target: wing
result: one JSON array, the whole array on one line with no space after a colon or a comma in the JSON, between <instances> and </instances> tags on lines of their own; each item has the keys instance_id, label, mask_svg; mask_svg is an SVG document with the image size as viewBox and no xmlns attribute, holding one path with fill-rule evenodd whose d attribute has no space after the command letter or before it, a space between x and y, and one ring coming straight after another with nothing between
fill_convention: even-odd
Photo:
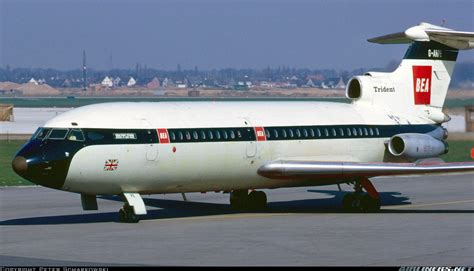
<instances>
[{"instance_id":1,"label":"wing","mask_svg":"<svg viewBox=\"0 0 474 271\"><path fill-rule=\"evenodd\" d=\"M440 173L474 171L474 162L444 163L437 162L419 163L368 163L346 162L330 162L308 161L276 160L263 165L258 170L258 174L265 177L275 179L317 179L321 178L334 179L343 179L355 177L370 177L396 175L431 174Z\"/></svg>"},{"instance_id":2,"label":"wing","mask_svg":"<svg viewBox=\"0 0 474 271\"><path fill-rule=\"evenodd\" d=\"M474 32L457 31L450 29L426 23L420 23L419 25L410 28L403 32L399 32L374 38L367 40L370 42L382 44L406 43L410 43L413 41L435 41L457 49L469 49L474 48Z\"/></svg>"}]
</instances>

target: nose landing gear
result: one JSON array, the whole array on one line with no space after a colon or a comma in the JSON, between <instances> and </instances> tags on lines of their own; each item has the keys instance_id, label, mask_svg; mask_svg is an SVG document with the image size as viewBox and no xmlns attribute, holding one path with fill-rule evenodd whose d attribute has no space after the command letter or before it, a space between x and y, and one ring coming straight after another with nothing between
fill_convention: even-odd
<instances>
[{"instance_id":1,"label":"nose landing gear","mask_svg":"<svg viewBox=\"0 0 474 271\"><path fill-rule=\"evenodd\" d=\"M133 223L137 223L140 219L140 215L146 215L147 213L145 205L142 198L141 198L140 194L136 193L123 193L124 202L125 202L124 206L120 209L119 214L119 218L120 222Z\"/></svg>"},{"instance_id":2,"label":"nose landing gear","mask_svg":"<svg viewBox=\"0 0 474 271\"><path fill-rule=\"evenodd\" d=\"M354 188L355 192L348 194L344 196L342 204L343 210L350 212L375 212L379 211L381 206L379 194L373 185L368 178L363 177L354 181ZM367 190L367 194L363 193L363 189Z\"/></svg>"}]
</instances>

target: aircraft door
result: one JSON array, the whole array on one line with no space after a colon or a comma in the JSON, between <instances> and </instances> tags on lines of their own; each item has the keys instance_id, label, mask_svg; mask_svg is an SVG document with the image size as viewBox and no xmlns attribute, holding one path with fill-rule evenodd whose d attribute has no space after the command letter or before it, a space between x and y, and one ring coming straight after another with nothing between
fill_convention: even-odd
<instances>
[{"instance_id":1,"label":"aircraft door","mask_svg":"<svg viewBox=\"0 0 474 271\"><path fill-rule=\"evenodd\" d=\"M146 160L152 162L157 160L158 156L158 151L157 134L156 130L152 129L150 129L151 126L149 122L144 118L140 118L141 123L146 127L148 128L146 132L147 142L147 144L145 148L145 154Z\"/></svg>"},{"instance_id":2,"label":"aircraft door","mask_svg":"<svg viewBox=\"0 0 474 271\"><path fill-rule=\"evenodd\" d=\"M251 159L257 156L258 148L256 141L248 141L246 144L246 154L247 158ZM248 119L244 118L243 120L244 126L245 127L250 130L247 131L253 133L254 133L254 129L251 123Z\"/></svg>"}]
</instances>

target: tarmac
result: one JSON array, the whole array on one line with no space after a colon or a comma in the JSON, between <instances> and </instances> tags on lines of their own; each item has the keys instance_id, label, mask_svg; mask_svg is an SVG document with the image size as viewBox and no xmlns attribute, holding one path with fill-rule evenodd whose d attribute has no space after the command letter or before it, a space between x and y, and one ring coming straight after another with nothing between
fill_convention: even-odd
<instances>
[{"instance_id":1,"label":"tarmac","mask_svg":"<svg viewBox=\"0 0 474 271\"><path fill-rule=\"evenodd\" d=\"M99 211L82 211L79 195L40 187L0 188L0 266L50 266L109 266L113 265L192 266L432 266L474 266L474 174L450 175L374 178L374 184L380 193L383 206L379 213L345 213L339 208L344 192L338 191L337 186L288 188L265 191L269 200L269 209L263 212L238 213L229 208L227 194L208 193L204 194L188 194L186 203L179 194L144 196L149 214L137 224L118 223L118 211L122 205L117 197L103 197L99 199ZM349 185L342 185L344 191L353 191Z\"/></svg>"}]
</instances>

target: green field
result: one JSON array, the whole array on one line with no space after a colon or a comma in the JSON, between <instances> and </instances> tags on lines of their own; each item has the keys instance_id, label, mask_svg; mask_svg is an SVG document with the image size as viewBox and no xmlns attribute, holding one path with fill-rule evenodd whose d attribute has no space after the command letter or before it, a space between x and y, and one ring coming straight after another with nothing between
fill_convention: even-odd
<instances>
[{"instance_id":1,"label":"green field","mask_svg":"<svg viewBox=\"0 0 474 271\"><path fill-rule=\"evenodd\" d=\"M0 186L25 185L31 185L33 184L23 179L14 173L11 167L11 162L15 154L26 141L20 140L11 140L13 141L0 140ZM470 149L474 147L474 141L448 141L450 152L442 157L446 162L450 162L473 161L470 157Z\"/></svg>"},{"instance_id":2,"label":"green field","mask_svg":"<svg viewBox=\"0 0 474 271\"><path fill-rule=\"evenodd\" d=\"M25 142L24 140L16 140L12 141L0 140L0 186L19 185L33 185L29 181L25 180L20 177L13 171L11 166L11 162L17 152Z\"/></svg>"}]
</instances>

